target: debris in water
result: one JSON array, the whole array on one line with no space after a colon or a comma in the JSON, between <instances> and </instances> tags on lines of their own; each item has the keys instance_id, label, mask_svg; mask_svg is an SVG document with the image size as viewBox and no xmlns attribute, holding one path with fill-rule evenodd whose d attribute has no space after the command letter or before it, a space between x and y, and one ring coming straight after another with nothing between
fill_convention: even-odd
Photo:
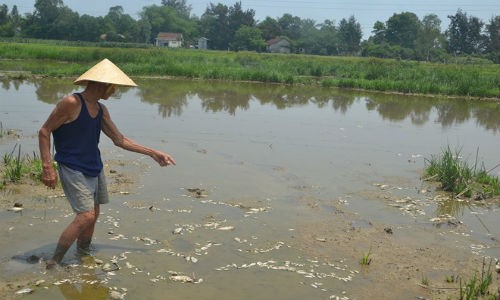
<instances>
[{"instance_id":1,"label":"debris in water","mask_svg":"<svg viewBox=\"0 0 500 300\"><path fill-rule=\"evenodd\" d=\"M26 294L30 294L34 292L33 291L31 288L25 288L21 289L15 292L15 294L22 295Z\"/></svg>"}]
</instances>

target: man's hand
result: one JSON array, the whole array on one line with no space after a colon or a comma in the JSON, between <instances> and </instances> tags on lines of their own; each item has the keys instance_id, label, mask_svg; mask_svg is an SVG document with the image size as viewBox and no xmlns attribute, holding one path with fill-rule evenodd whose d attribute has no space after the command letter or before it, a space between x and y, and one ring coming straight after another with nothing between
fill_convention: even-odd
<instances>
[{"instance_id":1,"label":"man's hand","mask_svg":"<svg viewBox=\"0 0 500 300\"><path fill-rule=\"evenodd\" d=\"M57 183L57 175L52 165L45 167L43 167L42 174L42 182L48 187L53 189L56 187Z\"/></svg>"},{"instance_id":2,"label":"man's hand","mask_svg":"<svg viewBox=\"0 0 500 300\"><path fill-rule=\"evenodd\" d=\"M163 167L163 166L176 165L176 164L173 158L169 155L165 153L159 151L155 151L152 156L152 157L159 165Z\"/></svg>"}]
</instances>

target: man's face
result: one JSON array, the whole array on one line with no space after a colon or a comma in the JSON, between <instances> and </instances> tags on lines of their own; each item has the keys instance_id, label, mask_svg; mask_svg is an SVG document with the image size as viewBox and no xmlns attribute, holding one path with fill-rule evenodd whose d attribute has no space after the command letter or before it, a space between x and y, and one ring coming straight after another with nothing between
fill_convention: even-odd
<instances>
[{"instance_id":1,"label":"man's face","mask_svg":"<svg viewBox=\"0 0 500 300\"><path fill-rule=\"evenodd\" d=\"M107 84L105 88L104 95L103 93L102 99L106 100L114 93L116 88L115 85L111 84Z\"/></svg>"}]
</instances>

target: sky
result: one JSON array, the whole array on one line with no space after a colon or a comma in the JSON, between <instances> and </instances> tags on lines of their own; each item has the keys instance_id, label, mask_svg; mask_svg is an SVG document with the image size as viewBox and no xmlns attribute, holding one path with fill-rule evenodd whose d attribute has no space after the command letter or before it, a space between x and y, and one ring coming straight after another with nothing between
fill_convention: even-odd
<instances>
[{"instance_id":1,"label":"sky","mask_svg":"<svg viewBox=\"0 0 500 300\"><path fill-rule=\"evenodd\" d=\"M272 0L241 0L243 10L253 9L255 13L255 19L262 22L266 17L277 18L281 17L286 13L305 19L314 19L318 25L327 20L333 20L337 25L343 18L347 19L353 15L360 24L365 39L369 37L376 21L386 22L394 13L413 12L421 19L427 14L435 14L442 20L442 31L446 30L449 24L448 15L455 15L459 8L469 16L477 17L487 24L492 17L500 15L500 0ZM138 14L144 6L161 5L161 0L63 0L64 4L81 15L86 14L96 16L105 16L111 7L121 5L125 13L137 19L140 18ZM212 1L198 0L186 0L187 4L192 6L191 13L198 16L202 15L210 3L219 3L232 7L238 0L216 0ZM0 3L5 4L11 9L16 4L20 13L30 13L34 11L35 0L0 0Z\"/></svg>"}]
</instances>

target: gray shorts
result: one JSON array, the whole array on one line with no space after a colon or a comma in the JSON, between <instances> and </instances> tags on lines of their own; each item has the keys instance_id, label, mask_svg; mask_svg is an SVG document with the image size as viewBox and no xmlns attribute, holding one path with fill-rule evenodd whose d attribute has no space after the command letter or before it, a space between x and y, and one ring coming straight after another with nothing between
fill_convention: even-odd
<instances>
[{"instance_id":1,"label":"gray shorts","mask_svg":"<svg viewBox=\"0 0 500 300\"><path fill-rule=\"evenodd\" d=\"M106 181L103 171L96 177L87 176L80 172L72 169L62 164L59 164L59 175L62 187L67 198L72 208L75 213L80 213L94 210L95 205L100 204L105 204L109 202Z\"/></svg>"}]
</instances>

